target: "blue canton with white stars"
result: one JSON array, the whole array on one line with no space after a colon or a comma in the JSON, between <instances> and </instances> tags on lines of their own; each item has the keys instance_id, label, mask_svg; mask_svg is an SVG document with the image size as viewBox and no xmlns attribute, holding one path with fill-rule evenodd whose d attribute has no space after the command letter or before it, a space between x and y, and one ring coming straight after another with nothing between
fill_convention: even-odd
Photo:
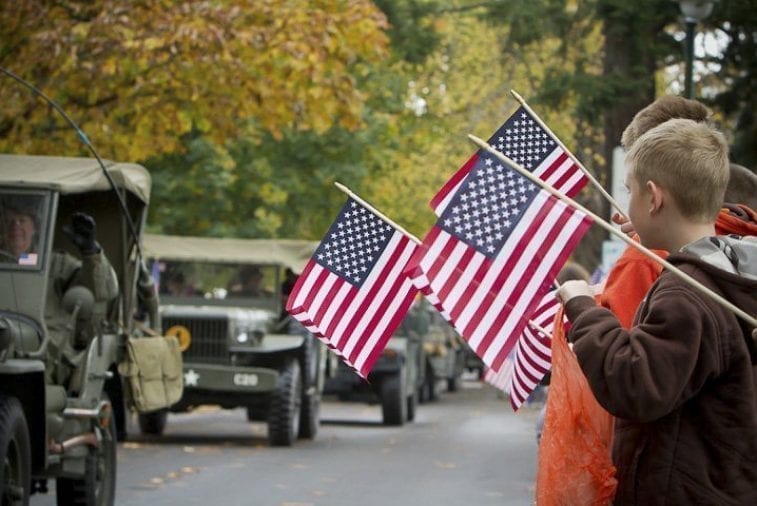
<instances>
[{"instance_id":1,"label":"blue canton with white stars","mask_svg":"<svg viewBox=\"0 0 757 506\"><path fill-rule=\"evenodd\" d=\"M539 190L535 184L488 153L480 154L478 161L438 220L437 225L489 258L495 258Z\"/></svg>"},{"instance_id":2,"label":"blue canton with white stars","mask_svg":"<svg viewBox=\"0 0 757 506\"><path fill-rule=\"evenodd\" d=\"M530 171L539 166L550 153L555 150L557 144L553 137L546 132L531 116L522 106L501 126L489 140L490 145Z\"/></svg>"},{"instance_id":3,"label":"blue canton with white stars","mask_svg":"<svg viewBox=\"0 0 757 506\"><path fill-rule=\"evenodd\" d=\"M390 240L394 232L394 228L353 199L349 199L342 209L317 249L313 257L316 262L353 285L361 286Z\"/></svg>"}]
</instances>

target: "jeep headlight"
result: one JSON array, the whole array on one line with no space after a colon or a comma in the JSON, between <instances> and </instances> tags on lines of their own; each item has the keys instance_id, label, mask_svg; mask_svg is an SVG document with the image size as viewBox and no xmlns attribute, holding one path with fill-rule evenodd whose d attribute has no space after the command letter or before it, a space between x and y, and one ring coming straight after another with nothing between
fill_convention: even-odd
<instances>
[{"instance_id":1,"label":"jeep headlight","mask_svg":"<svg viewBox=\"0 0 757 506\"><path fill-rule=\"evenodd\" d=\"M233 329L232 335L236 344L247 345L257 345L262 341L264 333L260 330L248 324L242 324L238 323Z\"/></svg>"},{"instance_id":2,"label":"jeep headlight","mask_svg":"<svg viewBox=\"0 0 757 506\"><path fill-rule=\"evenodd\" d=\"M247 343L249 339L248 332L244 330L240 332L239 332L236 337L236 341L240 344L245 344Z\"/></svg>"}]
</instances>

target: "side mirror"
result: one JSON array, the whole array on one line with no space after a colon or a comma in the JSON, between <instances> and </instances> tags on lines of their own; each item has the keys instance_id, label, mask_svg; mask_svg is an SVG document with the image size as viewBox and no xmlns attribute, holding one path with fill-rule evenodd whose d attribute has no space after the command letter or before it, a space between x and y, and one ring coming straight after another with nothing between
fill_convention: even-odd
<instances>
[{"instance_id":1,"label":"side mirror","mask_svg":"<svg viewBox=\"0 0 757 506\"><path fill-rule=\"evenodd\" d=\"M87 319L91 317L95 304L93 292L84 286L74 286L66 291L63 297L62 302L63 308L68 312L81 319Z\"/></svg>"}]
</instances>

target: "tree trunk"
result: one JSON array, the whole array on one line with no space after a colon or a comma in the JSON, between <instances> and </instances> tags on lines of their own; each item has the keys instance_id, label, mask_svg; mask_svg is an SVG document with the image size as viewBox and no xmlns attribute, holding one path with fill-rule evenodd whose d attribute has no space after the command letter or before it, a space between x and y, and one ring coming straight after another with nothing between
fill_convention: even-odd
<instances>
[{"instance_id":1,"label":"tree trunk","mask_svg":"<svg viewBox=\"0 0 757 506\"><path fill-rule=\"evenodd\" d=\"M653 101L655 97L655 75L656 67L652 41L659 30L659 19L654 26L650 23L644 25L644 20L633 16L624 16L622 11L629 7L614 5L615 1L601 2L600 13L603 22L604 44L603 77L605 86L601 88L606 96L596 101L604 104L604 141L602 150L604 165L598 169L598 177L603 187L610 193L612 186L612 151L619 145L622 133L638 111ZM601 264L601 244L609 235L602 229L594 225L589 231L576 252L575 259L590 269ZM611 205L596 192L590 196L585 196L583 204L603 218L609 218L612 212Z\"/></svg>"}]
</instances>

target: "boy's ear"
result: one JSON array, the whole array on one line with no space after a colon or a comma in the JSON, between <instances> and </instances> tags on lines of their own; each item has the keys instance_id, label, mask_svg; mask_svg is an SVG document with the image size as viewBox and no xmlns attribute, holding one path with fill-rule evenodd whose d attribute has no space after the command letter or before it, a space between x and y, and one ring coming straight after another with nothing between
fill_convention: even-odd
<instances>
[{"instance_id":1,"label":"boy's ear","mask_svg":"<svg viewBox=\"0 0 757 506\"><path fill-rule=\"evenodd\" d=\"M663 208L665 196L662 188L653 181L647 181L646 184L648 208L650 214L654 214L658 212Z\"/></svg>"}]
</instances>

